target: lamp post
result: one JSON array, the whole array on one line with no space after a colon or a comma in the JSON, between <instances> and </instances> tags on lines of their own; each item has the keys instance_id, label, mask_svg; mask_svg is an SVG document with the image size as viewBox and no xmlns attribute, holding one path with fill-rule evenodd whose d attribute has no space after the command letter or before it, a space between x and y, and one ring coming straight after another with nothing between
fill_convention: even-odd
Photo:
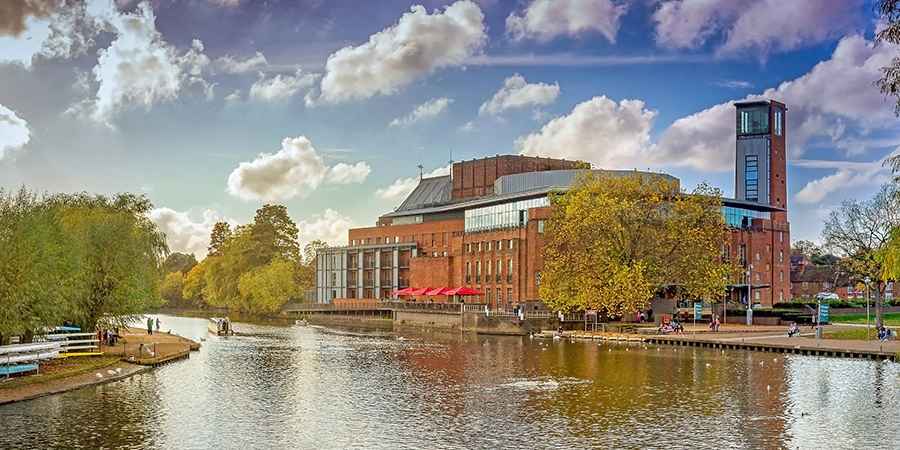
<instances>
[{"instance_id":1,"label":"lamp post","mask_svg":"<svg viewBox=\"0 0 900 450\"><path fill-rule=\"evenodd\" d=\"M864 281L866 288L866 318L867 340L871 339L870 338L870 316L869 299L870 295L869 288L869 284L871 281L870 277L865 277Z\"/></svg>"},{"instance_id":2,"label":"lamp post","mask_svg":"<svg viewBox=\"0 0 900 450\"><path fill-rule=\"evenodd\" d=\"M747 300L746 321L746 325L750 326L752 323L752 271L753 265L749 264L747 272L747 281L748 295Z\"/></svg>"}]
</instances>

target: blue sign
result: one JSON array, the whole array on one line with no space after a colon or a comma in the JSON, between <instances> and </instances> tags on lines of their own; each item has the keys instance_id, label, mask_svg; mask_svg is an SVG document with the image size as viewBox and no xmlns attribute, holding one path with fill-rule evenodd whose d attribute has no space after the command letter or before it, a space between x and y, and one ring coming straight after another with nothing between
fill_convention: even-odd
<instances>
[{"instance_id":1,"label":"blue sign","mask_svg":"<svg viewBox=\"0 0 900 450\"><path fill-rule=\"evenodd\" d=\"M825 323L829 323L830 318L829 317L830 305L826 303L819 304L819 324Z\"/></svg>"},{"instance_id":2,"label":"blue sign","mask_svg":"<svg viewBox=\"0 0 900 450\"><path fill-rule=\"evenodd\" d=\"M703 304L699 302L695 303L694 304L694 320L702 320L702 310Z\"/></svg>"}]
</instances>

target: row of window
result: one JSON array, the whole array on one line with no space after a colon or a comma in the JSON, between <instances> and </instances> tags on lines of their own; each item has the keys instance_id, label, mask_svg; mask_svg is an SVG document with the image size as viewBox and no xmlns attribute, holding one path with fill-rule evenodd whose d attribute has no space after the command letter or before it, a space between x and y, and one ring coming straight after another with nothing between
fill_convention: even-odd
<instances>
[{"instance_id":1,"label":"row of window","mask_svg":"<svg viewBox=\"0 0 900 450\"><path fill-rule=\"evenodd\" d=\"M465 243L465 253L482 252L489 252L494 250L498 251L509 250L513 250L515 245L515 239L508 239L506 240L484 241L473 243Z\"/></svg>"},{"instance_id":2,"label":"row of window","mask_svg":"<svg viewBox=\"0 0 900 450\"><path fill-rule=\"evenodd\" d=\"M492 281L498 283L502 282L504 265L501 259L496 259L496 266L493 261L488 260L484 266L486 270L484 279L484 283L489 283ZM482 261L476 261L474 264L474 283L482 283ZM473 282L472 271L473 262L465 262L465 274L466 284L470 284ZM507 259L506 266L506 283L512 283L513 265L513 259Z\"/></svg>"},{"instance_id":3,"label":"row of window","mask_svg":"<svg viewBox=\"0 0 900 450\"><path fill-rule=\"evenodd\" d=\"M740 109L737 119L737 130L739 135L765 134L769 132L769 106L761 106L757 107ZM784 111L780 108L775 108L774 113L774 117L773 130L775 135L782 136L784 131Z\"/></svg>"},{"instance_id":4,"label":"row of window","mask_svg":"<svg viewBox=\"0 0 900 450\"><path fill-rule=\"evenodd\" d=\"M736 228L746 228L750 226L751 221L755 218L766 219L770 219L770 213L761 211L756 211L743 208L728 206L722 206L722 213L726 225Z\"/></svg>"},{"instance_id":5,"label":"row of window","mask_svg":"<svg viewBox=\"0 0 900 450\"><path fill-rule=\"evenodd\" d=\"M439 245L444 246L449 245L450 233L446 232L435 232L433 233L424 233L420 235L400 236L371 237L362 239L354 239L350 241L350 246L378 244L384 244L414 242L421 242L424 246L429 244L433 246Z\"/></svg>"}]
</instances>

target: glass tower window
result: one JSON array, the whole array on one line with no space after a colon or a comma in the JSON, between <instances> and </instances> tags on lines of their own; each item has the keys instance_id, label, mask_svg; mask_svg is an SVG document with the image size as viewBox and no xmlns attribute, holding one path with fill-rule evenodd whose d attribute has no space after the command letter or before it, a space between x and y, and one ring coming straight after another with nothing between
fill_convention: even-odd
<instances>
[{"instance_id":1,"label":"glass tower window","mask_svg":"<svg viewBox=\"0 0 900 450\"><path fill-rule=\"evenodd\" d=\"M524 227L527 223L528 219L528 209L532 208L549 206L549 201L548 197L541 197L537 198L471 209L465 211L465 232L474 232L508 228Z\"/></svg>"},{"instance_id":2,"label":"glass tower window","mask_svg":"<svg viewBox=\"0 0 900 450\"><path fill-rule=\"evenodd\" d=\"M758 155L745 155L745 199L749 201L759 201L759 195L758 186L759 178Z\"/></svg>"},{"instance_id":3,"label":"glass tower window","mask_svg":"<svg viewBox=\"0 0 900 450\"><path fill-rule=\"evenodd\" d=\"M769 111L768 106L758 106L760 107L745 108L740 110L738 116L737 130L739 135L761 134L765 134L769 132Z\"/></svg>"},{"instance_id":4,"label":"glass tower window","mask_svg":"<svg viewBox=\"0 0 900 450\"><path fill-rule=\"evenodd\" d=\"M778 136L782 136L783 132L783 118L784 114L781 109L776 109L774 113L774 133Z\"/></svg>"},{"instance_id":5,"label":"glass tower window","mask_svg":"<svg viewBox=\"0 0 900 450\"><path fill-rule=\"evenodd\" d=\"M744 228L749 227L753 218L769 219L771 215L767 212L759 211L729 206L723 206L722 211L724 220L727 226L735 228Z\"/></svg>"}]
</instances>

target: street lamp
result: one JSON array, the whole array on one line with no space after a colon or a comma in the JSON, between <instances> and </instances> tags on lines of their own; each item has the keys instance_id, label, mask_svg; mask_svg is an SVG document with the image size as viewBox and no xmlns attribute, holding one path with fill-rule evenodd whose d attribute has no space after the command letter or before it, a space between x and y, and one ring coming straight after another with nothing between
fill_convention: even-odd
<instances>
[{"instance_id":1,"label":"street lamp","mask_svg":"<svg viewBox=\"0 0 900 450\"><path fill-rule=\"evenodd\" d=\"M866 315L867 323L866 321L867 336L867 340L871 339L870 338L870 316L869 299L870 295L869 288L869 284L871 281L870 277L866 276L864 281L866 288Z\"/></svg>"},{"instance_id":2,"label":"street lamp","mask_svg":"<svg viewBox=\"0 0 900 450\"><path fill-rule=\"evenodd\" d=\"M746 324L751 327L752 323L752 271L753 265L749 264L747 272L747 282L748 294L747 301L746 320Z\"/></svg>"}]
</instances>

